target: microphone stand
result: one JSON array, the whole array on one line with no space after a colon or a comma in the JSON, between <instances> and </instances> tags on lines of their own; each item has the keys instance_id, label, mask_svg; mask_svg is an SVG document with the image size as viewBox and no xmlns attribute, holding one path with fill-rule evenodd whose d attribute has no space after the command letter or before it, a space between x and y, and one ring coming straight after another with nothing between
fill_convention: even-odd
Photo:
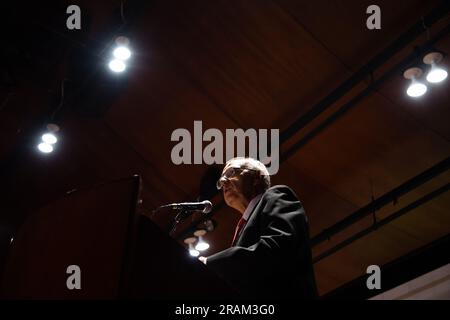
<instances>
[{"instance_id":1,"label":"microphone stand","mask_svg":"<svg viewBox=\"0 0 450 320\"><path fill-rule=\"evenodd\" d=\"M172 235L178 225L182 220L186 219L189 215L193 213L193 212L194 211L181 209L177 215L176 215L171 224L169 235L173 236Z\"/></svg>"},{"instance_id":2,"label":"microphone stand","mask_svg":"<svg viewBox=\"0 0 450 320\"><path fill-rule=\"evenodd\" d=\"M181 209L180 210L173 220L168 231L169 235L172 236L176 228L180 222L190 216L196 210ZM169 206L170 205L165 205L161 206L152 211L152 215L153 215L160 210Z\"/></svg>"}]
</instances>

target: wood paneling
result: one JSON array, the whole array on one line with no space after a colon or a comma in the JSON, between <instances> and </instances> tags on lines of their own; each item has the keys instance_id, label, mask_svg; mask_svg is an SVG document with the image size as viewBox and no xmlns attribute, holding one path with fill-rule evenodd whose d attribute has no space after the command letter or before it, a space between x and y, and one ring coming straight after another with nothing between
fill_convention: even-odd
<instances>
[{"instance_id":1,"label":"wood paneling","mask_svg":"<svg viewBox=\"0 0 450 320\"><path fill-rule=\"evenodd\" d=\"M176 165L171 162L170 153L175 143L169 140L176 128L186 128L193 134L193 120L203 121L203 129L249 128L284 129L297 117L302 115L435 6L439 1L378 1L382 11L382 31L368 31L365 27L367 1L292 1L288 0L218 1L164 1L154 2L133 26L131 36L134 53L128 71L128 84L101 119L91 119L69 111L63 118L61 147L50 157L33 156L17 165L16 197L31 197L33 206L48 202L67 190L137 173L143 177L143 209L147 212L164 203L195 199L199 194L199 182L208 165ZM272 182L291 186L299 196L307 211L313 236L370 202L372 195L377 198L450 155L449 98L448 82L432 87L426 96L419 100L409 99L404 92L408 84L399 73L308 143L282 165ZM449 195L445 194L318 263L316 273L321 294L327 292L361 275L369 264L382 264L397 258L450 232ZM212 242L208 254L228 247L238 215L226 206L214 215L217 229L206 237ZM402 198L397 206L381 209L378 217L384 217L406 204L443 185L450 178L446 173ZM367 82L363 81L283 146L283 151L366 86ZM372 218L368 217L314 249L315 256L371 224ZM12 105L0 111L1 116L12 121L4 130L6 137L29 119L23 108L16 102L13 107L23 110L11 113ZM421 36L375 72L377 77L413 50L413 45L423 43L425 36ZM102 17L88 35L94 40L106 19L100 3L86 7L92 17ZM160 213L155 219L164 227L173 214ZM435 44L437 48L449 52L449 37ZM441 21L429 30L432 36L447 22ZM31 99L39 96L28 91L24 94ZM42 113L49 107L40 101ZM449 70L450 65L447 57L443 65ZM115 6L110 3L108 13Z\"/></svg>"}]
</instances>

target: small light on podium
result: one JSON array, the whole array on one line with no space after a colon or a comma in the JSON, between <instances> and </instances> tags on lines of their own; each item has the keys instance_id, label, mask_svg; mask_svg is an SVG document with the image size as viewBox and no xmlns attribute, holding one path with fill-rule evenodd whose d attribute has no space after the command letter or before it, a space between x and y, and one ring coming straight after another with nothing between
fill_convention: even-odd
<instances>
[{"instance_id":1,"label":"small light on podium","mask_svg":"<svg viewBox=\"0 0 450 320\"><path fill-rule=\"evenodd\" d=\"M203 237L206 233L206 230L198 230L193 234L199 239L197 244L195 247L195 249L199 251L203 251L207 250L210 246L206 241L204 241Z\"/></svg>"},{"instance_id":2,"label":"small light on podium","mask_svg":"<svg viewBox=\"0 0 450 320\"><path fill-rule=\"evenodd\" d=\"M200 253L198 250L194 249L194 248L193 244L198 240L194 237L191 237L184 240L185 245L186 244L188 244L189 248L189 254L194 257L198 257Z\"/></svg>"}]
</instances>

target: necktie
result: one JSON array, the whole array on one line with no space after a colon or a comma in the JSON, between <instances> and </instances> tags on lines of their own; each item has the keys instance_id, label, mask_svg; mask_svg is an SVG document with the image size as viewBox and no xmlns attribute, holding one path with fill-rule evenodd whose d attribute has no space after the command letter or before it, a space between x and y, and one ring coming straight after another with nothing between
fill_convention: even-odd
<instances>
[{"instance_id":1,"label":"necktie","mask_svg":"<svg viewBox=\"0 0 450 320\"><path fill-rule=\"evenodd\" d=\"M241 218L238 223L236 227L234 236L232 242L232 246L233 246L236 240L236 239L240 233L240 232L244 226L246 222L247 221L243 218Z\"/></svg>"}]
</instances>

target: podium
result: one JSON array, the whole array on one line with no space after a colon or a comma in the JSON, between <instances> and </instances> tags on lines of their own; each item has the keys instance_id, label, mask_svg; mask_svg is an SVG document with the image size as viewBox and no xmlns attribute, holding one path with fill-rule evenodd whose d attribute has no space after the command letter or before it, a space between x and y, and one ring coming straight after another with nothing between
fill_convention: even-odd
<instances>
[{"instance_id":1,"label":"podium","mask_svg":"<svg viewBox=\"0 0 450 320\"><path fill-rule=\"evenodd\" d=\"M173 300L218 299L237 298L236 292L197 259L190 257L186 249L164 232L148 218L137 213L140 185L140 178L135 176L96 186L88 190L82 190L71 193L30 215L21 227L12 242L0 284L0 296L4 299L136 299ZM80 288L74 288L68 284L74 275L78 277ZM80 270L76 275L70 266L77 266Z\"/></svg>"}]
</instances>

